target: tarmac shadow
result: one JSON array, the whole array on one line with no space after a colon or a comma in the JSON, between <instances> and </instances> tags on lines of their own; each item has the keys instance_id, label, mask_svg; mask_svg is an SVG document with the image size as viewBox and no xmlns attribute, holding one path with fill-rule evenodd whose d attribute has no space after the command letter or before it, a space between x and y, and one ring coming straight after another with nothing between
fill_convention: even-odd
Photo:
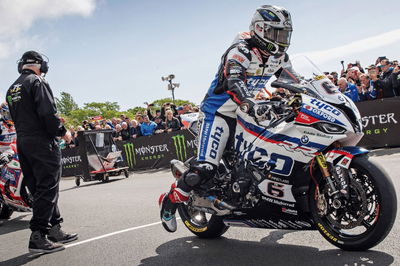
<instances>
[{"instance_id":1,"label":"tarmac shadow","mask_svg":"<svg viewBox=\"0 0 400 266\"><path fill-rule=\"evenodd\" d=\"M217 239L201 239L195 236L182 238L170 241L159 246L156 250L157 256L146 258L142 260L140 265L189 265L193 266L198 265L261 265L294 265L298 266L303 265L311 266L314 265L318 266L341 265L345 266L358 265L376 265L383 266L390 265L395 260L392 256L383 252L376 251L356 252L347 252L339 249L325 250L321 251L317 248L311 247L276 243L287 233L291 231L272 231L267 237L263 238L260 242L235 240L222 237Z\"/></svg>"},{"instance_id":2,"label":"tarmac shadow","mask_svg":"<svg viewBox=\"0 0 400 266\"><path fill-rule=\"evenodd\" d=\"M32 215L30 214L25 214L15 218L7 220L3 220L2 219L3 223L0 227L0 235L3 235L21 230L24 230L29 228L29 220L21 220L27 216Z\"/></svg>"},{"instance_id":3,"label":"tarmac shadow","mask_svg":"<svg viewBox=\"0 0 400 266\"><path fill-rule=\"evenodd\" d=\"M38 258L44 254L37 254L27 253L11 259L10 259L6 261L0 261L0 266L17 266L24 265L37 258Z\"/></svg>"}]
</instances>

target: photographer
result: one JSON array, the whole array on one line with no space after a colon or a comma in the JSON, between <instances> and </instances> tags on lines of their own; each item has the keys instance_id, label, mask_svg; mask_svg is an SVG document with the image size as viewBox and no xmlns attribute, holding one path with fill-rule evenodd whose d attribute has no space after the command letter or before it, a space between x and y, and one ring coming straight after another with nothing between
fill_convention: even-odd
<instances>
[{"instance_id":1,"label":"photographer","mask_svg":"<svg viewBox=\"0 0 400 266\"><path fill-rule=\"evenodd\" d=\"M374 87L381 92L383 98L387 98L396 96L400 96L400 91L398 79L399 75L399 67L392 68L390 62L386 59L382 59L380 67L383 73L379 76L376 69L371 69L369 73L370 77L373 82Z\"/></svg>"},{"instance_id":2,"label":"photographer","mask_svg":"<svg viewBox=\"0 0 400 266\"><path fill-rule=\"evenodd\" d=\"M59 183L61 175L61 152L56 139L65 135L66 130L62 124L64 120L56 116L57 111L51 88L42 75L47 73L48 69L47 61L43 59L42 55L34 51L25 52L18 63L18 71L21 75L11 86L7 92L7 100L17 133L17 142L18 152L21 168L24 175L23 185L28 187L30 192L33 196L33 214L29 225L32 232L29 242L29 252L51 253L64 249L62 244L78 239L78 234L68 234L62 231L60 224L63 220L58 209Z\"/></svg>"}]
</instances>

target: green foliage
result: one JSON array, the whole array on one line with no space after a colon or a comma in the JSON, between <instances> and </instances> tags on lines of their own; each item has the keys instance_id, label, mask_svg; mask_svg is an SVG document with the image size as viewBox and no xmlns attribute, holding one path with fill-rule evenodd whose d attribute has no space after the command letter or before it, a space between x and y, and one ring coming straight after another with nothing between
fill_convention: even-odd
<instances>
[{"instance_id":1,"label":"green foliage","mask_svg":"<svg viewBox=\"0 0 400 266\"><path fill-rule=\"evenodd\" d=\"M92 117L101 115L105 119L110 119L114 117L120 117L121 113L125 115L133 120L137 112L145 113L147 108L141 107L134 107L129 109L125 111L120 111L120 107L117 102L95 102L85 103L83 107L79 108L77 104L73 100L71 95L67 93L62 92L60 100L56 99L57 103L57 107L59 111L65 118L68 126L72 125L76 126L81 125L83 120L88 120L90 121ZM153 112L158 109L165 103L173 101L169 98L153 101L154 107L151 108ZM176 107L186 103L190 104L195 105L195 104L185 100L181 100L175 100Z\"/></svg>"},{"instance_id":2,"label":"green foliage","mask_svg":"<svg viewBox=\"0 0 400 266\"><path fill-rule=\"evenodd\" d=\"M68 116L74 110L78 109L78 106L73 99L73 98L69 93L65 92L61 92L61 96L60 99L56 98L55 97L57 109L59 113L65 116Z\"/></svg>"},{"instance_id":3,"label":"green foliage","mask_svg":"<svg viewBox=\"0 0 400 266\"><path fill-rule=\"evenodd\" d=\"M162 99L158 99L160 100L153 101L154 106L156 106L160 107L165 103L171 103L173 102L171 98L164 98ZM175 105L178 107L184 104L192 104L190 105L195 106L195 104L189 101L185 100L175 99Z\"/></svg>"},{"instance_id":4,"label":"green foliage","mask_svg":"<svg viewBox=\"0 0 400 266\"><path fill-rule=\"evenodd\" d=\"M128 113L130 118L131 116L132 118L137 114L135 113L140 112L142 113L146 112L146 108L142 107L133 107L135 108L131 108L126 111L127 115Z\"/></svg>"}]
</instances>

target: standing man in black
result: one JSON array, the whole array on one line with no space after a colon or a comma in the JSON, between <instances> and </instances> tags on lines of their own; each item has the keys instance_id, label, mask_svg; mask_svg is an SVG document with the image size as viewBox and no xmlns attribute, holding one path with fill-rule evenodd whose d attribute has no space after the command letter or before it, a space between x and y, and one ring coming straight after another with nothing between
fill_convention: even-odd
<instances>
[{"instance_id":1,"label":"standing man in black","mask_svg":"<svg viewBox=\"0 0 400 266\"><path fill-rule=\"evenodd\" d=\"M42 75L46 74L48 70L48 62L43 59L42 55L34 51L25 52L18 63L18 70L21 75L8 90L6 98L9 105L11 116L14 122L17 133L17 146L21 168L24 175L23 185L27 187L33 198L33 215L29 225L32 232L29 242L29 252L50 253L65 249L61 243L69 242L78 239L78 234L68 234L62 231L60 224L63 220L60 215L58 204L59 185L61 170L61 153L56 138L64 136L66 132L61 120L56 114L56 108L53 95L49 85Z\"/></svg>"}]
</instances>

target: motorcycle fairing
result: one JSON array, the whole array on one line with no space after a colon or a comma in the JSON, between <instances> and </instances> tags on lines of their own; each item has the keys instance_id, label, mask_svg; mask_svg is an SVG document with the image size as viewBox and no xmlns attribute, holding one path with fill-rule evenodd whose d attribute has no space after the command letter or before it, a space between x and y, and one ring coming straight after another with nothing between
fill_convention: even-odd
<instances>
[{"instance_id":1,"label":"motorcycle fairing","mask_svg":"<svg viewBox=\"0 0 400 266\"><path fill-rule=\"evenodd\" d=\"M23 199L21 195L21 191L23 175L19 163L18 155L15 153L10 162L6 165L0 168L1 173L0 180L0 195L3 200L7 205L11 206L19 211L26 212L32 211L31 209Z\"/></svg>"},{"instance_id":2,"label":"motorcycle fairing","mask_svg":"<svg viewBox=\"0 0 400 266\"><path fill-rule=\"evenodd\" d=\"M333 164L333 166L340 166L344 168L348 169L350 165L352 160L354 157L359 155L368 153L369 151L363 148L355 146L349 146L347 147L343 147L338 149L334 149L327 152L325 156L326 156L326 161Z\"/></svg>"},{"instance_id":3,"label":"motorcycle fairing","mask_svg":"<svg viewBox=\"0 0 400 266\"><path fill-rule=\"evenodd\" d=\"M325 138L319 138L318 136L308 135L302 131L293 126L294 121L288 123L284 122L273 128L266 129L259 125L257 125L252 117L242 112L238 109L237 114L237 123L235 135L235 148L241 159L252 159L256 157L262 157L259 161L268 164L277 163L277 167L273 170L274 173L286 176L291 174L294 162L298 161L303 163L307 163L313 159L317 154L331 144L332 140ZM318 143L313 140L321 141Z\"/></svg>"}]
</instances>

